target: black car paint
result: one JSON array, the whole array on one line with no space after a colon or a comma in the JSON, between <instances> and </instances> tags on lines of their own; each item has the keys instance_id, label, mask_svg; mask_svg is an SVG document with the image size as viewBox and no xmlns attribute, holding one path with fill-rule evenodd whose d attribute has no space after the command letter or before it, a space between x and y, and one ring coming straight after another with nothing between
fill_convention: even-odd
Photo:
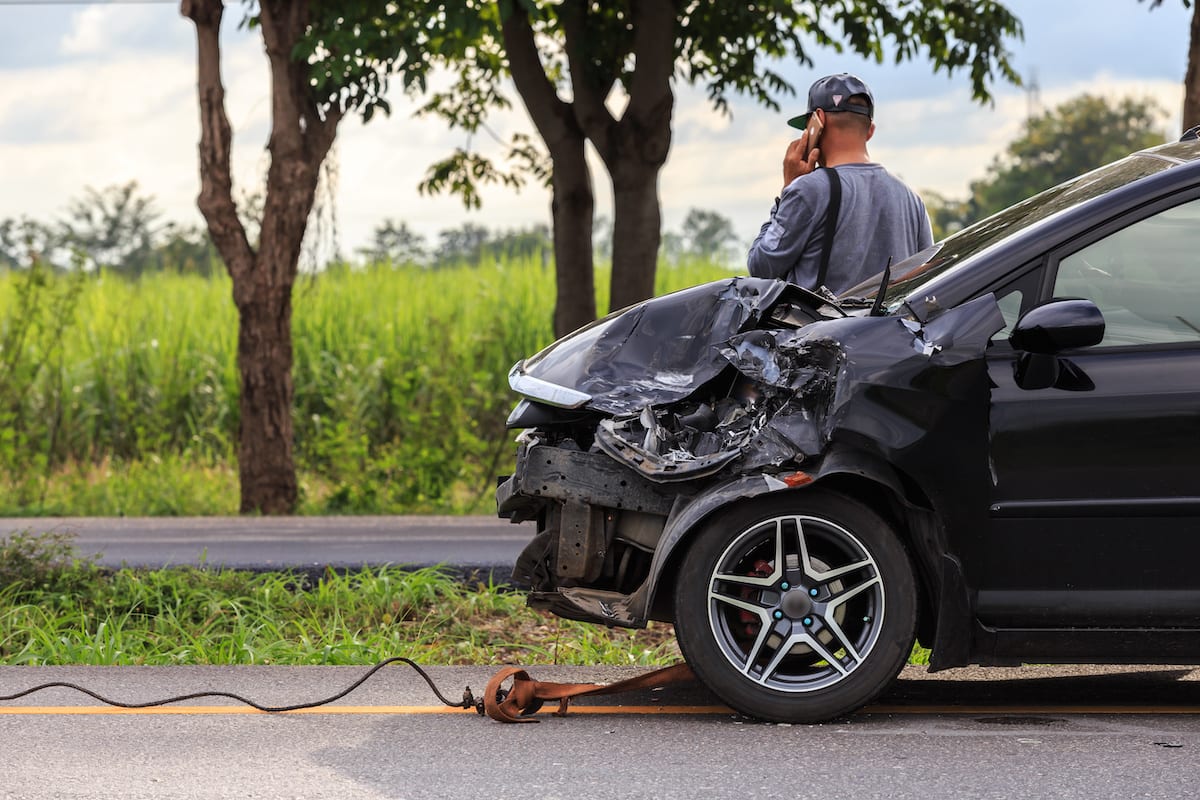
<instances>
[{"instance_id":1,"label":"black car paint","mask_svg":"<svg viewBox=\"0 0 1200 800\"><path fill-rule=\"evenodd\" d=\"M632 627L670 614L656 599L687 536L711 513L732 501L787 488L787 477L800 471L816 482L869 491L901 522L919 566L927 601L922 639L933 647L932 667L1025 660L1174 661L1200 658L1200 645L1184 632L1200 628L1200 591L1193 564L1199 554L1200 456L1177 443L1200 441L1200 382L1191 345L1112 353L1095 347L1048 354L1056 376L1062 369L1072 380L1035 385L1019 365L1029 355L992 336L1005 326L990 292L1019 279L1032 286L1021 311L1048 301L1056 253L1122 220L1200 195L1200 166L1195 145L1178 145L1132 158L1157 159L1140 179L1048 217L983 249L965 270L950 269L923 285L919 296L904 295L906 273L900 264L889 317L846 316L810 293L770 282L722 282L649 302L610 321L602 360L573 358L570 369L604 364L587 386L601 398L589 405L607 416L678 404L732 368L767 392L794 393L773 412L753 455L722 464L717 471L669 485L611 453L566 453L572 462L535 466L547 445L523 445L516 475L497 492L502 511L520 518L541 515L546 500L625 511L664 517L645 580L633 591L593 591L583 584L533 592L530 601L567 616ZM655 372L680 376L678 357L704 351L690 383L625 382L621 375L653 360ZM796 328L761 329L773 305L783 298L826 320ZM767 376L755 354L799 353L792 374ZM1160 388L1174 403L1139 418L1136 397L1147 384ZM661 361L663 342L695 333L698 320L725 320ZM599 492L587 476L600 466L614 484ZM550 349L532 361L545 378L554 362ZM712 313L721 298L734 299L735 314ZM593 558L604 555L605 541L590 541ZM940 249L921 261L936 263Z\"/></svg>"},{"instance_id":2,"label":"black car paint","mask_svg":"<svg viewBox=\"0 0 1200 800\"><path fill-rule=\"evenodd\" d=\"M581 586L557 586L554 591L534 591L531 601L567 616L636 627L651 618L663 574L690 532L710 513L732 501L787 488L782 480L761 472L766 468L802 466L815 481L845 474L890 485L913 518L925 515L957 525L979 524L970 517L984 506L986 430L987 399L982 355L990 337L1005 324L992 296L986 296L952 310L925 327L897 317L845 317L795 329L757 330L734 336L719 350L738 372L756 379L770 409L771 391L782 400L760 430L749 459L724 474L677 489L673 498L637 479L635 463L624 476L598 454L572 453L564 457L543 445L523 448L516 475L501 490L501 507L511 511L526 505L530 496L565 502L565 508L625 508L632 497L638 511L667 514L646 580L631 594L598 593ZM925 531L912 541L925 575L938 587L934 596L947 596L942 584L961 585L956 562L946 559L945 525L928 522L905 527ZM738 290L745 278L648 301L655 311L628 315L635 320L695 319L695 313L670 313L671 308L765 293ZM792 367L764 377L761 361L749 358L743 345L749 338ZM589 519L565 524L583 551L602 552ZM658 401L647 381L639 382L642 403ZM636 323L627 329L623 341L642 344ZM948 621L943 631L966 631L965 620ZM974 471L972 478L949 486L944 479L947 470L963 479ZM961 651L965 643L944 642L936 652ZM720 371L704 369L692 392ZM671 401L680 398L674 383L662 389ZM949 457L932 461L922 454L945 451ZM829 353L854 355L829 364ZM798 373L808 393L796 393ZM813 372L822 373L824 380L814 381Z\"/></svg>"}]
</instances>

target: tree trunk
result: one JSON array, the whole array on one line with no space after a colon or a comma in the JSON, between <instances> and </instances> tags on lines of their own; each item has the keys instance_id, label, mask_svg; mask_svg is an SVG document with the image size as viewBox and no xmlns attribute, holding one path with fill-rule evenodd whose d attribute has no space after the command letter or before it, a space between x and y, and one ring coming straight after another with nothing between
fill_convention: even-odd
<instances>
[{"instance_id":1,"label":"tree trunk","mask_svg":"<svg viewBox=\"0 0 1200 800\"><path fill-rule=\"evenodd\" d=\"M547 146L552 162L552 213L556 276L556 303L553 322L555 336L563 336L596 318L592 237L593 231L594 197L590 173L585 157L586 140L570 105L559 98L542 65L527 12L515 2L502 20L502 33L515 85L530 116Z\"/></svg>"},{"instance_id":2,"label":"tree trunk","mask_svg":"<svg viewBox=\"0 0 1200 800\"><path fill-rule=\"evenodd\" d=\"M293 388L291 372L293 358L290 331L291 307L290 291L273 291L268 287L256 285L248 301L238 303L239 328L237 353L240 378L239 475L241 493L240 509L243 513L286 514L294 511L299 498L293 457L293 423L292 418ZM259 252L260 263L266 254Z\"/></svg>"},{"instance_id":3,"label":"tree trunk","mask_svg":"<svg viewBox=\"0 0 1200 800\"><path fill-rule=\"evenodd\" d=\"M552 150L553 173L552 184L552 209L556 283L556 302L554 314L554 335L559 338L596 319L593 253L594 194L584 152L585 140L581 134Z\"/></svg>"},{"instance_id":4,"label":"tree trunk","mask_svg":"<svg viewBox=\"0 0 1200 800\"><path fill-rule=\"evenodd\" d=\"M617 310L653 296L661 227L661 213L658 192L658 175L662 164L647 163L623 154L613 172L614 212L613 241L613 261L609 311Z\"/></svg>"},{"instance_id":5,"label":"tree trunk","mask_svg":"<svg viewBox=\"0 0 1200 800\"><path fill-rule=\"evenodd\" d=\"M675 6L668 0L640 0L632 5L634 71L628 85L629 101L619 121L614 119L604 103L611 85L588 82L594 72L585 58L586 4L578 0L561 4L560 8L574 95L573 109L581 129L596 147L612 179L614 199L613 257L609 311L618 309L653 296L661 227L658 175L669 154L674 97L669 83L674 70Z\"/></svg>"},{"instance_id":6,"label":"tree trunk","mask_svg":"<svg viewBox=\"0 0 1200 800\"><path fill-rule=\"evenodd\" d=\"M341 113L337 108L320 111L309 90L307 65L290 57L307 24L309 3L274 0L261 0L260 26L271 68L272 126L268 147L271 156L258 252L251 247L232 197L231 156L232 133L225 110L220 67L219 30L223 9L222 0L183 0L180 11L196 25L198 48L198 88L201 124L200 157L201 191L197 202L233 282L233 298L239 314L238 363L240 378L238 453L242 513L284 514L294 511L299 496L293 458L291 296L307 219L313 205L320 166L333 142Z\"/></svg>"},{"instance_id":7,"label":"tree trunk","mask_svg":"<svg viewBox=\"0 0 1200 800\"><path fill-rule=\"evenodd\" d=\"M1185 81L1185 94L1183 112L1183 130L1187 130L1196 125L1200 125L1200 1L1194 0L1192 5L1193 15L1190 28L1190 37L1188 63Z\"/></svg>"}]
</instances>

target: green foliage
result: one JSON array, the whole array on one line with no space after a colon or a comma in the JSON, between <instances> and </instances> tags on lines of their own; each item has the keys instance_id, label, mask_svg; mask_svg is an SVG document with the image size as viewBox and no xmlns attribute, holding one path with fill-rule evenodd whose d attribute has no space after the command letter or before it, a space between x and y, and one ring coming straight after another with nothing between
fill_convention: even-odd
<instances>
[{"instance_id":1,"label":"green foliage","mask_svg":"<svg viewBox=\"0 0 1200 800\"><path fill-rule=\"evenodd\" d=\"M313 3L309 32L296 46L293 57L309 63L311 88L326 108L358 111L366 122L378 111L390 114L390 105L386 98L391 76L399 78L403 90L410 95L426 92L428 71L436 64L464 56L483 33L481 10L491 4L465 0L381 3L376 0L340 0L336 2ZM247 19L254 25L256 16Z\"/></svg>"},{"instance_id":2,"label":"green foliage","mask_svg":"<svg viewBox=\"0 0 1200 800\"><path fill-rule=\"evenodd\" d=\"M229 280L222 271L210 279L169 271L130 282L79 273L57 276L46 270L0 274L0 414L0 514L188 515L237 513L235 447L238 419L238 378L235 365L236 321ZM429 270L370 266L364 269L339 268L302 278L296 286L293 319L296 454L304 513L417 513L489 509L494 476L509 469L514 447L503 423L514 400L504 378L512 364L551 341L552 272L539 255ZM663 292L730 274L715 264L691 262L659 273L658 291Z\"/></svg>"},{"instance_id":3,"label":"green foliage","mask_svg":"<svg viewBox=\"0 0 1200 800\"><path fill-rule=\"evenodd\" d=\"M963 228L971 219L970 200L965 200L948 198L941 194L930 190L921 191L922 198L929 216L934 240L937 241Z\"/></svg>"},{"instance_id":4,"label":"green foliage","mask_svg":"<svg viewBox=\"0 0 1200 800\"><path fill-rule=\"evenodd\" d=\"M208 233L196 227L170 223L160 224L153 197L141 195L135 180L125 184L109 186L99 190L86 186L81 196L70 200L63 218L58 221L39 221L26 218L0 220L0 267L25 270L36 263L60 271L109 269L111 274L133 278L167 268L204 275L221 268Z\"/></svg>"},{"instance_id":5,"label":"green foliage","mask_svg":"<svg viewBox=\"0 0 1200 800\"><path fill-rule=\"evenodd\" d=\"M925 58L936 71L969 73L973 97L983 103L991 99L990 85L998 79L1020 84L1004 42L1023 36L1020 23L1004 5L994 0L965 4L957 0L925 0L897 3L892 0L758 0L684 4L676 14L673 28L646 34L672 37L676 78L705 87L714 108L727 113L731 93L742 94L769 108L778 109L781 97L796 95L796 88L773 66L781 59L793 59L810 66L813 47L853 52L881 63L888 56L897 63ZM420 113L442 118L450 127L472 134L484 126L488 112L512 105L501 89L507 70L501 25L515 15L525 14L536 37L544 76L562 99L589 93L605 99L619 83L629 95L638 95L634 0L600 3L539 0L508 0L495 4L464 4L453 24L440 29L456 30L464 47L445 53L437 62L461 76L451 89L429 95ZM433 166L421 190L457 193L469 207L477 206L482 182L520 186L531 169L544 181L547 158L526 140L500 144L510 169L503 170L482 154L462 148ZM566 108L579 115L573 100L565 100ZM472 6L479 9L476 20L469 18Z\"/></svg>"},{"instance_id":6,"label":"green foliage","mask_svg":"<svg viewBox=\"0 0 1200 800\"><path fill-rule=\"evenodd\" d=\"M556 618L527 608L524 595L486 582L466 583L438 569L405 570L389 567L341 574L329 571L316 578L298 574L189 569L100 571L88 560L73 557L69 537L23 534L0 543L0 665L218 665L241 664L314 665L368 664L397 655L428 664L534 664L662 666L680 660L671 626L653 623L645 630L614 629ZM915 646L910 663L927 663L929 652Z\"/></svg>"},{"instance_id":7,"label":"green foliage","mask_svg":"<svg viewBox=\"0 0 1200 800\"><path fill-rule=\"evenodd\" d=\"M58 247L58 239L51 227L41 222L22 216L19 220L9 219L0 220L0 268L9 269L27 268L36 263L53 263L51 258Z\"/></svg>"},{"instance_id":8,"label":"green foliage","mask_svg":"<svg viewBox=\"0 0 1200 800\"><path fill-rule=\"evenodd\" d=\"M69 516L83 514L93 516L157 516L232 515L238 513L238 478L236 464L231 457L188 451L183 453L152 453L129 459L105 458L97 462L70 462L57 469L49 476L37 502L21 503L19 496L0 493L0 516L13 516L34 513L42 515Z\"/></svg>"},{"instance_id":9,"label":"green foliage","mask_svg":"<svg viewBox=\"0 0 1200 800\"><path fill-rule=\"evenodd\" d=\"M679 658L670 629L660 626L644 631L610 630L597 626L551 619L525 607L524 597L480 582L468 586L437 570L368 569L344 575L328 572L315 580L301 575L184 569L144 571L122 570L110 574L79 566L58 569L63 578L56 584L25 581L0 588L0 663L11 665L83 664L92 665L251 664L369 664L390 656L403 656L425 663L458 664L531 663L649 665L669 663Z\"/></svg>"},{"instance_id":10,"label":"green foliage","mask_svg":"<svg viewBox=\"0 0 1200 800\"><path fill-rule=\"evenodd\" d=\"M64 245L81 253L89 267L116 266L134 275L144 272L151 263L159 233L158 224L159 212L153 207L153 198L137 195L137 182L131 181L123 185L106 187L103 191L86 186L83 198L74 199L69 205L66 218L62 225L62 240Z\"/></svg>"},{"instance_id":11,"label":"green foliage","mask_svg":"<svg viewBox=\"0 0 1200 800\"><path fill-rule=\"evenodd\" d=\"M737 243L738 239L731 220L715 211L690 208L682 224L682 234L685 252L700 259L722 261L731 256L731 251Z\"/></svg>"},{"instance_id":12,"label":"green foliage","mask_svg":"<svg viewBox=\"0 0 1200 800\"><path fill-rule=\"evenodd\" d=\"M482 226L467 222L459 227L444 230L439 233L439 245L437 251L437 260L444 264L461 264L478 263L483 257L485 248L491 238L488 230Z\"/></svg>"},{"instance_id":13,"label":"green foliage","mask_svg":"<svg viewBox=\"0 0 1200 800\"><path fill-rule=\"evenodd\" d=\"M206 229L193 225L182 225L169 221L161 230L161 235L148 266L156 270L169 269L182 273L194 274L207 277L224 269L219 257Z\"/></svg>"},{"instance_id":14,"label":"green foliage","mask_svg":"<svg viewBox=\"0 0 1200 800\"><path fill-rule=\"evenodd\" d=\"M44 497L51 468L68 432L66 417L67 352L64 342L65 332L73 327L83 278L80 270L57 279L45 264L36 261L27 269L8 277L12 290L10 302L0 304L0 472L7 487L24 505L40 502Z\"/></svg>"},{"instance_id":15,"label":"green foliage","mask_svg":"<svg viewBox=\"0 0 1200 800\"><path fill-rule=\"evenodd\" d=\"M370 263L440 268L486 264L497 262L549 257L552 248L550 228L543 224L504 231L492 230L468 221L457 227L444 229L439 232L437 246L431 251L426 248L424 237L410 230L406 223L386 220L375 228L371 247L360 250L360 254Z\"/></svg>"},{"instance_id":16,"label":"green foliage","mask_svg":"<svg viewBox=\"0 0 1200 800\"><path fill-rule=\"evenodd\" d=\"M990 100L989 84L997 77L1019 84L1019 79L1011 65L1003 39L1022 36L1020 23L1001 3L988 1L964 4L955 0L932 0L898 3L888 0L837 0L833 2L799 2L792 0L698 4L680 14L677 50L678 67L689 82L705 84L716 108L725 110L729 91L746 94L767 107L776 108L778 95L795 93L783 77L766 66L770 61L791 56L811 66L810 43L841 52L846 49L881 63L890 48L894 62L926 58L936 70L951 74L963 68L969 72L973 95L978 101Z\"/></svg>"},{"instance_id":17,"label":"green foliage","mask_svg":"<svg viewBox=\"0 0 1200 800\"><path fill-rule=\"evenodd\" d=\"M478 209L482 206L481 187L487 185L499 185L518 190L524 186L525 178L521 171L506 171L497 168L491 160L476 152L458 148L447 157L431 165L425 177L418 186L419 193L426 195L432 195L444 192L460 197L466 209Z\"/></svg>"},{"instance_id":18,"label":"green foliage","mask_svg":"<svg viewBox=\"0 0 1200 800\"><path fill-rule=\"evenodd\" d=\"M81 558L75 554L72 535L59 532L34 534L28 531L20 531L0 539L0 587L6 587L6 596L23 599L36 599L43 595L72 595L95 580L95 567L91 558Z\"/></svg>"},{"instance_id":19,"label":"green foliage","mask_svg":"<svg viewBox=\"0 0 1200 800\"><path fill-rule=\"evenodd\" d=\"M1114 102L1100 96L1083 94L1026 121L1020 136L1008 145L1004 153L994 159L985 178L972 183L968 222L979 219L1016 203L1052 186L1123 157L1131 152L1167 141L1162 125L1166 112L1151 98L1126 97Z\"/></svg>"},{"instance_id":20,"label":"green foliage","mask_svg":"<svg viewBox=\"0 0 1200 800\"><path fill-rule=\"evenodd\" d=\"M461 227L443 230L439 234L439 244L435 254L434 264L441 267L535 258L540 259L549 255L552 245L550 230L546 225L534 225L528 228L493 232L472 223L464 223Z\"/></svg>"},{"instance_id":21,"label":"green foliage","mask_svg":"<svg viewBox=\"0 0 1200 800\"><path fill-rule=\"evenodd\" d=\"M389 263L393 265L420 265L425 263L427 255L425 237L411 230L406 222L388 219L377 225L373 232L370 245L359 250L359 254L369 263Z\"/></svg>"}]
</instances>

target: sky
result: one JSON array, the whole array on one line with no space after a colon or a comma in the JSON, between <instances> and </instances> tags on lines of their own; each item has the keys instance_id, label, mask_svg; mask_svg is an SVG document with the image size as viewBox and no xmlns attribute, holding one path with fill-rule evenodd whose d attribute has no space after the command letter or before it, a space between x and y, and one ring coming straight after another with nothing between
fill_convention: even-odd
<instances>
[{"instance_id":1,"label":"sky","mask_svg":"<svg viewBox=\"0 0 1200 800\"><path fill-rule=\"evenodd\" d=\"M793 133L784 120L802 111L809 83L825 74L849 70L864 78L875 94L877 130L870 154L918 190L964 198L969 182L984 175L990 161L1018 134L1030 110L1047 110L1081 93L1155 98L1165 111L1161 124L1165 136L1179 133L1190 14L1181 0L1166 0L1156 10L1134 0L1004 0L1024 26L1024 39L1008 42L1014 65L1026 79L1036 78L1036 94L1004 84L994 84L992 105L973 103L967 74L935 74L925 61L878 64L824 50L812 50L813 65L776 64L798 91L777 112L735 98L730 116L714 111L701 88L677 85L672 154L659 179L665 230L678 230L689 208L711 209L731 219L739 236L748 242L766 216L780 184L782 154ZM137 181L140 193L152 196L163 220L202 224L194 203L199 187L197 149L199 130L195 83L195 31L173 2L76 3L59 0L0 0L0 218L58 219L84 191ZM550 222L549 191L537 186L487 189L481 211L466 211L456 198L421 196L416 189L431 162L472 143L495 153L484 133L474 142L436 120L413 118L416 103L394 91L391 116L364 123L351 117L340 125L331 177L340 251L350 258L384 219L402 221L434 243L438 231L470 222L499 230ZM239 29L240 9L231 5L223 27L223 64L228 114L234 129L235 192L254 191L266 173L270 105L267 66L258 34ZM490 128L501 140L533 128L513 91L513 110L493 116ZM599 159L592 159L598 214L611 217L611 192Z\"/></svg>"}]
</instances>

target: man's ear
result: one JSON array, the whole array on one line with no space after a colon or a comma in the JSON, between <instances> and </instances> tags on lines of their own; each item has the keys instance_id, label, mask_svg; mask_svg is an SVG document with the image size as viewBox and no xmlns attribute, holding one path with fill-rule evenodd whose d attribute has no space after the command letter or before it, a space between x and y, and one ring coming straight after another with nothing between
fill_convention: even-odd
<instances>
[{"instance_id":1,"label":"man's ear","mask_svg":"<svg viewBox=\"0 0 1200 800\"><path fill-rule=\"evenodd\" d=\"M868 129L866 139L869 141L873 136L875 132L876 128L875 123L872 121Z\"/></svg>"}]
</instances>

